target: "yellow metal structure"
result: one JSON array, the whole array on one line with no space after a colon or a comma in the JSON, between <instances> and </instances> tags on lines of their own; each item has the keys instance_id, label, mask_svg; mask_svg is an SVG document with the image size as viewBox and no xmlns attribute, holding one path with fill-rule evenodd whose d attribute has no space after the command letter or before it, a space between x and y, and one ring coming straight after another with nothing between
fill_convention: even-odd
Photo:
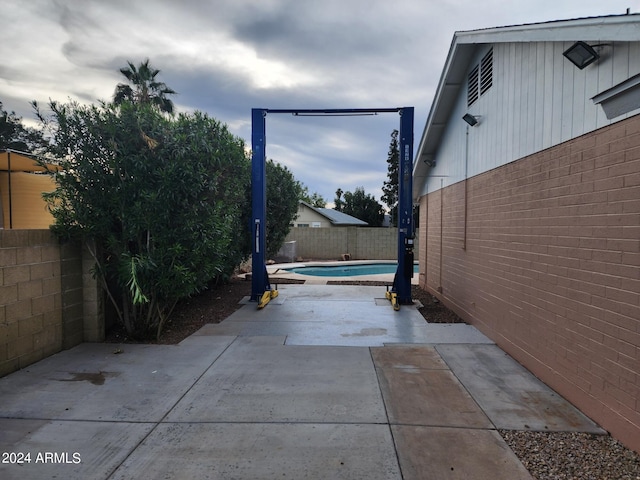
<instances>
[{"instance_id":1,"label":"yellow metal structure","mask_svg":"<svg viewBox=\"0 0 640 480\"><path fill-rule=\"evenodd\" d=\"M400 309L400 304L398 303L397 292L387 291L386 294L386 298L391 301L392 306L394 311L399 311Z\"/></svg>"},{"instance_id":2,"label":"yellow metal structure","mask_svg":"<svg viewBox=\"0 0 640 480\"><path fill-rule=\"evenodd\" d=\"M55 191L56 185L52 176L47 174L47 170L56 170L60 167L53 165L42 166L34 157L15 151L0 151L0 228L9 229L48 229L50 225L54 223L54 219L46 205L41 193Z\"/></svg>"},{"instance_id":3,"label":"yellow metal structure","mask_svg":"<svg viewBox=\"0 0 640 480\"><path fill-rule=\"evenodd\" d=\"M263 293L263 294L258 304L258 309L262 309L263 308L268 304L270 300L277 297L278 295L278 291L276 290L268 290Z\"/></svg>"}]
</instances>

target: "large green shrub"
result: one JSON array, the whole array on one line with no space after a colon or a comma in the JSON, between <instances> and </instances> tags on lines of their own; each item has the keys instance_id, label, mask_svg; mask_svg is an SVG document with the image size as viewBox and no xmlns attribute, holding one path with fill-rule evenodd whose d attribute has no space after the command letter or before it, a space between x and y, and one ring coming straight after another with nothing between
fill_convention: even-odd
<instances>
[{"instance_id":1,"label":"large green shrub","mask_svg":"<svg viewBox=\"0 0 640 480\"><path fill-rule=\"evenodd\" d=\"M302 195L303 188L288 168L277 163L269 159L266 164L266 189L267 201L266 234L266 248L267 256L274 257L283 244L286 236L289 232L298 212L299 201Z\"/></svg>"},{"instance_id":2,"label":"large green shrub","mask_svg":"<svg viewBox=\"0 0 640 480\"><path fill-rule=\"evenodd\" d=\"M266 251L268 259L275 256L284 243L286 237L292 227L293 222L297 216L299 203L303 190L302 184L296 180L293 173L286 167L270 159L266 161L266 195L267 199L266 210ZM249 257L252 247L251 227L252 221L252 211L250 207L244 212L243 223L248 233L242 237L242 249ZM248 200L251 201L251 186L249 183L246 195Z\"/></svg>"},{"instance_id":3,"label":"large green shrub","mask_svg":"<svg viewBox=\"0 0 640 480\"><path fill-rule=\"evenodd\" d=\"M112 301L119 317L129 333L140 337L152 334L159 336L163 325L178 300L203 289L211 280L229 275L247 253L240 237L246 233L242 214L250 207L247 193L250 166L242 140L232 135L224 125L202 113L183 114L170 118L151 107L126 102L118 106L107 104L85 106L74 103L60 104L53 102L53 154L61 159L62 170L56 174L57 190L47 196L56 222L53 228L61 237L81 237L93 240L99 248L95 251L96 271Z\"/></svg>"}]
</instances>

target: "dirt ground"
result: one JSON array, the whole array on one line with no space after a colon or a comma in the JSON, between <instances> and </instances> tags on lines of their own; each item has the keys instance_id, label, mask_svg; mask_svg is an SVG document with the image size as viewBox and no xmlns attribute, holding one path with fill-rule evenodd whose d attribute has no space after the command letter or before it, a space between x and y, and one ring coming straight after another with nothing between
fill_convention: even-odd
<instances>
[{"instance_id":1,"label":"dirt ground","mask_svg":"<svg viewBox=\"0 0 640 480\"><path fill-rule=\"evenodd\" d=\"M239 277L235 277L227 284L217 285L189 299L180 302L176 307L158 342L152 341L147 343L176 344L208 323L219 323L229 316L242 306L239 302L246 296L251 295L251 282ZM418 309L428 323L459 323L463 322L458 316L445 307L432 296L417 286L412 286L412 300L423 305ZM115 343L141 343L128 337L123 329L115 327L107 333L106 342ZM329 282L329 284L356 285L391 285L384 282L362 282ZM282 284L289 283L303 283L298 281L271 279L272 283Z\"/></svg>"}]
</instances>

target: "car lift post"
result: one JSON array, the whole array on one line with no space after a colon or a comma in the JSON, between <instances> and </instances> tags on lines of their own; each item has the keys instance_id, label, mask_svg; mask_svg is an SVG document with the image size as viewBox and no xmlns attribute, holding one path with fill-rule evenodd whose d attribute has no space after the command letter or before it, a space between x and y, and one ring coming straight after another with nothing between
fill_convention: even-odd
<instances>
[{"instance_id":1,"label":"car lift post","mask_svg":"<svg viewBox=\"0 0 640 480\"><path fill-rule=\"evenodd\" d=\"M401 108L366 109L334 109L318 110L314 109L280 110L252 108L252 222L251 226L252 244L252 284L251 301L258 301L258 308L263 308L269 301L278 295L277 290L271 288L266 266L266 119L266 113L289 113L295 116L341 116L374 115L378 113L400 112L400 146L398 224L398 265L391 291L387 291L387 297L391 302L394 310L398 310L401 304L412 304L411 293L411 279L413 275L413 255L414 235L412 189L414 107L403 107Z\"/></svg>"},{"instance_id":2,"label":"car lift post","mask_svg":"<svg viewBox=\"0 0 640 480\"><path fill-rule=\"evenodd\" d=\"M397 223L398 233L398 242L397 251L398 265L393 284L392 290L387 292L386 296L391 302L394 310L399 310L401 304L412 304L411 293L411 280L413 276L414 250L414 238L412 180L413 158L413 142L414 108L410 107L399 109L400 115L399 175L398 182L399 187L398 198L398 219Z\"/></svg>"},{"instance_id":3,"label":"car lift post","mask_svg":"<svg viewBox=\"0 0 640 480\"><path fill-rule=\"evenodd\" d=\"M252 288L251 301L258 301L258 308L263 308L270 300L278 295L277 289L272 291L266 268L266 176L265 136L266 130L265 124L266 109L252 109L252 223Z\"/></svg>"}]
</instances>

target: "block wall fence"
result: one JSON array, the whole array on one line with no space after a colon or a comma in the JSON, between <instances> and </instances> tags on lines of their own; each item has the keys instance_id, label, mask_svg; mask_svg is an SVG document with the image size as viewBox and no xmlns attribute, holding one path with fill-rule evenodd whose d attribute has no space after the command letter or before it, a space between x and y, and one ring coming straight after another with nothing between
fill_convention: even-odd
<instances>
[{"instance_id":1,"label":"block wall fence","mask_svg":"<svg viewBox=\"0 0 640 480\"><path fill-rule=\"evenodd\" d=\"M421 197L420 208L420 285L497 343L504 350L628 446L640 452L640 116L636 116Z\"/></svg>"},{"instance_id":2,"label":"block wall fence","mask_svg":"<svg viewBox=\"0 0 640 480\"><path fill-rule=\"evenodd\" d=\"M398 228L346 227L308 228L296 227L291 229L285 240L287 242L296 241L296 255L304 259L325 260L340 260L342 254L350 254L352 260L397 260ZM418 248L416 246L413 257L418 261ZM416 242L419 236L416 232Z\"/></svg>"},{"instance_id":3,"label":"block wall fence","mask_svg":"<svg viewBox=\"0 0 640 480\"><path fill-rule=\"evenodd\" d=\"M55 353L72 347L84 341L102 341L104 337L104 320L99 286L88 271L93 263L88 252L76 244L62 244L47 230L0 230L0 376L16 371Z\"/></svg>"}]
</instances>

